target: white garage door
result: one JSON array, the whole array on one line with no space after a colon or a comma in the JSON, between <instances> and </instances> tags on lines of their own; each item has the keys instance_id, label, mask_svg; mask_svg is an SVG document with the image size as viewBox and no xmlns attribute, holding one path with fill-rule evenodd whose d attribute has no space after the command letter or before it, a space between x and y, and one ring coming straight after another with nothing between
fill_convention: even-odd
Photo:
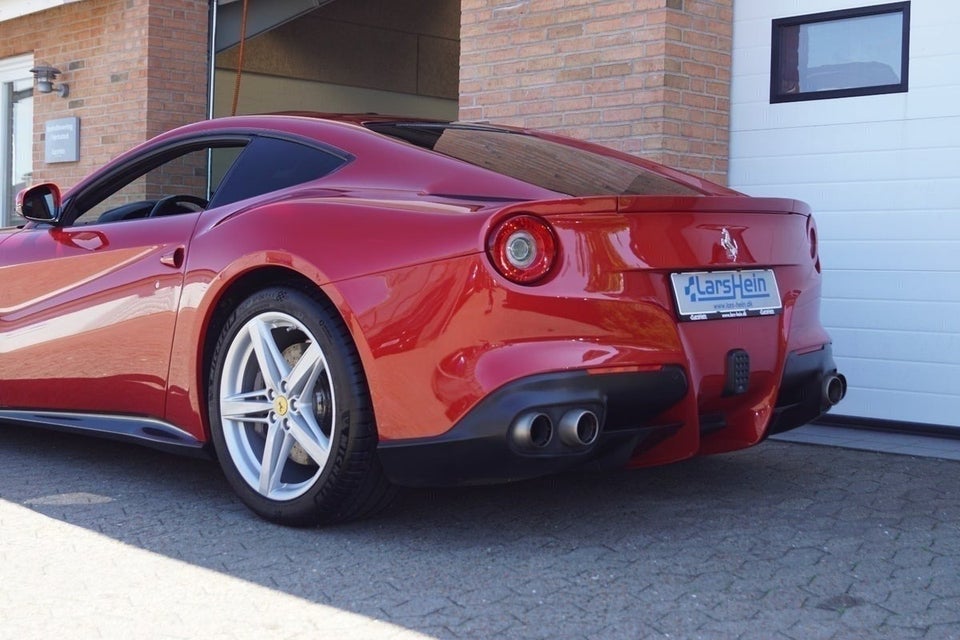
<instances>
[{"instance_id":1,"label":"white garage door","mask_svg":"<svg viewBox=\"0 0 960 640\"><path fill-rule=\"evenodd\" d=\"M851 0L735 0L734 5L734 44L732 89L730 186L750 194L795 197L809 202L816 212L820 233L824 280L822 318L833 337L838 364L851 383L848 397L833 413L868 418L960 427L960 72L960 3L955 0L916 0L909 4L909 80L906 92L849 97L771 102L771 94L788 85L771 84L772 20L851 8ZM843 58L851 49L833 51L813 69L816 47L826 48L831 36L817 22L813 29L791 32L800 57L783 54L784 66L801 67L800 76L837 78L840 71L864 63ZM865 23L847 23L847 33ZM845 40L863 43L860 33Z\"/></svg>"}]
</instances>

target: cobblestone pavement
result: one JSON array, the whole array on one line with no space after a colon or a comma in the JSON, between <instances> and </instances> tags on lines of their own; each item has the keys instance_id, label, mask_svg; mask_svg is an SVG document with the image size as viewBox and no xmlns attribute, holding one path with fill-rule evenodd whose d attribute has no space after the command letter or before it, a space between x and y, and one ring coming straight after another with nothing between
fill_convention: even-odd
<instances>
[{"instance_id":1,"label":"cobblestone pavement","mask_svg":"<svg viewBox=\"0 0 960 640\"><path fill-rule=\"evenodd\" d=\"M0 433L0 638L574 638L960 638L960 462L775 442L747 451L649 470L558 477L505 486L404 492L390 511L373 520L325 529L289 530L256 519L235 501L214 463L176 457L128 445L45 432L1 428Z\"/></svg>"}]
</instances>

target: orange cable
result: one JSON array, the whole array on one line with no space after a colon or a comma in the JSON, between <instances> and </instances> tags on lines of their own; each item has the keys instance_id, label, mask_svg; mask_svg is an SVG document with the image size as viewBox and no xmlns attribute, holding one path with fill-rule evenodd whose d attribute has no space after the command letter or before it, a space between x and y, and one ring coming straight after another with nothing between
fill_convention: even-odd
<instances>
[{"instance_id":1,"label":"orange cable","mask_svg":"<svg viewBox=\"0 0 960 640\"><path fill-rule=\"evenodd\" d=\"M233 97L231 115L235 116L237 111L244 58L244 50L246 34L246 29L248 9L248 0L243 0L240 33L240 37L237 68Z\"/></svg>"}]
</instances>

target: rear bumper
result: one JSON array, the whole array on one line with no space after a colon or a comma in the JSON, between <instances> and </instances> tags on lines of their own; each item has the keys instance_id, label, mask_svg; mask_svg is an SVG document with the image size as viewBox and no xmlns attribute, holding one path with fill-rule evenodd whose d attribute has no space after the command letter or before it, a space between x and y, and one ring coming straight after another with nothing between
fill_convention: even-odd
<instances>
[{"instance_id":1,"label":"rear bumper","mask_svg":"<svg viewBox=\"0 0 960 640\"><path fill-rule=\"evenodd\" d=\"M844 376L838 373L832 354L832 345L826 344L822 349L803 354L791 353L787 358L773 415L766 432L767 436L784 432L808 423L825 413L846 394L846 381ZM838 386L833 389L839 392L839 397L831 397L830 385L835 379Z\"/></svg>"},{"instance_id":2,"label":"rear bumper","mask_svg":"<svg viewBox=\"0 0 960 640\"><path fill-rule=\"evenodd\" d=\"M509 481L551 474L592 462L625 463L635 448L644 440L676 430L681 425L651 423L656 416L686 397L689 381L680 366L667 366L655 371L603 374L591 374L581 371L535 375L509 384L488 396L449 431L439 437L380 442L379 457L388 477L395 483L407 486L474 484ZM590 411L597 416L600 429L595 440L588 444L567 444L558 434L560 422L570 411ZM517 434L518 426L529 415L545 415L555 431L546 443L533 444Z\"/></svg>"},{"instance_id":3,"label":"rear bumper","mask_svg":"<svg viewBox=\"0 0 960 640\"><path fill-rule=\"evenodd\" d=\"M698 435L733 427L707 422L707 416L699 416L700 425L689 424L698 420L695 409L688 419L677 420L686 412L670 410L681 405L696 406L687 374L680 365L667 365L657 370L618 373L594 374L581 371L535 375L512 382L488 396L443 436L380 442L378 455L388 477L395 483L406 486L429 486L490 483L537 477L580 467L615 467L637 462L640 452L659 463L696 455ZM765 435L782 432L807 423L826 412L837 400L824 397L829 380L841 384L840 399L847 385L836 369L829 344L813 352L788 355L777 399ZM562 428L570 415L595 415L597 429L596 438L564 438ZM678 448L690 453L661 455L670 441L679 439L690 445ZM539 424L541 430L532 438L530 424ZM727 449L742 448L758 441L755 437L751 442Z\"/></svg>"}]
</instances>

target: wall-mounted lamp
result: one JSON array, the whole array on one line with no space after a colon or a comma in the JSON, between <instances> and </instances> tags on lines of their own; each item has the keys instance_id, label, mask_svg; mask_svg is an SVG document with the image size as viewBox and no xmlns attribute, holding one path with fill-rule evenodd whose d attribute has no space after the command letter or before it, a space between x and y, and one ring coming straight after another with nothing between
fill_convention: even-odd
<instances>
[{"instance_id":1,"label":"wall-mounted lamp","mask_svg":"<svg viewBox=\"0 0 960 640\"><path fill-rule=\"evenodd\" d=\"M66 82L58 85L53 85L57 77L62 73L59 69L47 64L42 64L29 70L35 76L37 90L41 93L50 93L56 91L61 98L66 98L69 94L69 86Z\"/></svg>"}]
</instances>

